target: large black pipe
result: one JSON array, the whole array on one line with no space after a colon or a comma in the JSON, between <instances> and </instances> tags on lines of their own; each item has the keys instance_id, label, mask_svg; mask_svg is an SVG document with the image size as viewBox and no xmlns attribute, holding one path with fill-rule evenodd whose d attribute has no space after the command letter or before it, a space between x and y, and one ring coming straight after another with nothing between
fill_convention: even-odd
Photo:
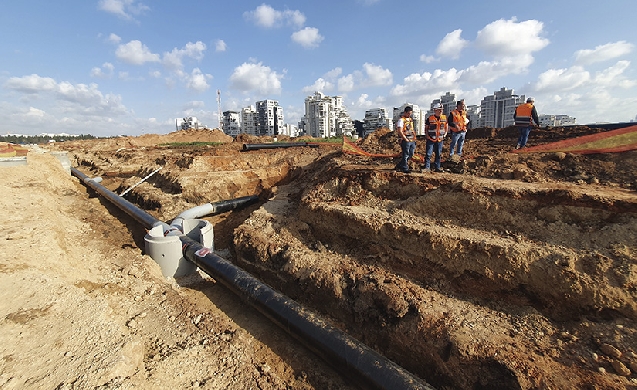
<instances>
[{"instance_id":1,"label":"large black pipe","mask_svg":"<svg viewBox=\"0 0 637 390\"><path fill-rule=\"evenodd\" d=\"M145 229L151 229L155 223L160 222L160 221L143 210L140 209L125 199L114 193L94 180L90 178L75 168L71 167L71 173L80 179L83 183L91 188L101 195L141 224L142 224Z\"/></svg>"},{"instance_id":2,"label":"large black pipe","mask_svg":"<svg viewBox=\"0 0 637 390\"><path fill-rule=\"evenodd\" d=\"M328 324L293 300L276 291L247 272L213 253L206 247L184 235L180 235L184 257L195 264L214 279L220 282L303 344L323 358L346 377L352 378L360 387L378 389L433 389L431 386L360 342ZM72 173L80 179L83 183L96 191L147 228L151 227L159 221L147 213L88 177L75 168L71 168Z\"/></svg>"},{"instance_id":3,"label":"large black pipe","mask_svg":"<svg viewBox=\"0 0 637 390\"><path fill-rule=\"evenodd\" d=\"M208 274L245 300L251 305L332 365L345 376L354 380L356 384L364 388L383 389L433 389L432 387L393 362L387 359L362 343L328 324L293 300L276 291L247 272L209 251L199 243L182 234L180 238L184 249L184 256Z\"/></svg>"},{"instance_id":4,"label":"large black pipe","mask_svg":"<svg viewBox=\"0 0 637 390\"><path fill-rule=\"evenodd\" d=\"M214 214L219 214L225 212L230 211L248 204L258 201L259 197L255 195L249 195L251 196L246 196L229 200L225 200L216 202L212 204L214 210Z\"/></svg>"},{"instance_id":5,"label":"large black pipe","mask_svg":"<svg viewBox=\"0 0 637 390\"><path fill-rule=\"evenodd\" d=\"M243 151L263 149L289 148L292 147L308 147L317 148L318 144L303 142L296 143L278 143L256 144L243 144Z\"/></svg>"}]
</instances>

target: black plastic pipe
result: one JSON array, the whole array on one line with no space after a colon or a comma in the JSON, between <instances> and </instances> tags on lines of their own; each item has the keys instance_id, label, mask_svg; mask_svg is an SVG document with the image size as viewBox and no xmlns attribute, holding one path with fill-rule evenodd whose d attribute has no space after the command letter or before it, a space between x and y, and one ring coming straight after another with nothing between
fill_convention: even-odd
<instances>
[{"instance_id":1,"label":"black plastic pipe","mask_svg":"<svg viewBox=\"0 0 637 390\"><path fill-rule=\"evenodd\" d=\"M248 204L254 203L254 202L258 201L259 197L255 195L250 195L229 200L225 200L212 203L213 209L213 214L219 214L225 212L230 211Z\"/></svg>"},{"instance_id":2,"label":"black plastic pipe","mask_svg":"<svg viewBox=\"0 0 637 390\"><path fill-rule=\"evenodd\" d=\"M290 147L308 147L317 148L318 144L303 142L297 143L278 143L256 144L243 144L242 150L245 151L263 149L289 148Z\"/></svg>"},{"instance_id":3,"label":"black plastic pipe","mask_svg":"<svg viewBox=\"0 0 637 390\"><path fill-rule=\"evenodd\" d=\"M354 380L356 384L364 388L381 389L417 389L434 390L431 386L359 341L327 323L295 301L278 292L239 267L216 255L207 248L185 235L178 236L182 243L184 257L196 265L210 276L221 283L275 323L285 331L322 358L345 376ZM76 176L86 185L93 189L148 229L160 221L85 175L75 168L71 168L72 174Z\"/></svg>"},{"instance_id":4,"label":"black plastic pipe","mask_svg":"<svg viewBox=\"0 0 637 390\"><path fill-rule=\"evenodd\" d=\"M141 224L142 224L145 229L151 229L155 223L160 222L160 221L143 210L140 209L125 199L114 193L94 180L90 178L75 168L71 167L71 173L82 181L86 185L94 190Z\"/></svg>"},{"instance_id":5,"label":"black plastic pipe","mask_svg":"<svg viewBox=\"0 0 637 390\"><path fill-rule=\"evenodd\" d=\"M357 340L325 322L295 301L278 292L240 268L211 252L199 243L184 235L180 237L184 251L184 256L216 280L244 299L256 309L329 363L346 377L354 380L356 384L364 388L383 389L434 389L432 387L407 371Z\"/></svg>"}]
</instances>

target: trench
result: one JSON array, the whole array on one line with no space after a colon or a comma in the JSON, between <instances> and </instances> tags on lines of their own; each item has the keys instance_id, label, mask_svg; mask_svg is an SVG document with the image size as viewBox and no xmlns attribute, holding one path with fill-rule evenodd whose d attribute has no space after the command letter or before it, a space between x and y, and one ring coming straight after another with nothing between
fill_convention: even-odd
<instances>
[{"instance_id":1,"label":"trench","mask_svg":"<svg viewBox=\"0 0 637 390\"><path fill-rule=\"evenodd\" d=\"M241 220L219 223L232 241L227 244L235 263L274 288L324 316L367 345L438 388L479 389L536 388L525 373L538 370L534 364L552 352L539 345L561 342L555 329L590 319L596 322L637 319L633 265L634 239L637 232L636 197L619 190L604 196L577 185L529 183L515 180L493 180L465 175L400 175L384 169L347 165L347 161L336 162L333 155L308 151L290 157L269 150L242 154L238 157L194 156L187 158L187 171L169 158L164 158L168 173L169 180L155 181L130 193L134 203L152 207L155 215L175 215L165 183L177 183L183 192L176 194L192 203L215 196L226 198L258 193L265 203ZM542 379L554 385L564 378L580 378L583 372L577 357L559 357L548 362ZM124 190L131 177L109 179Z\"/></svg>"},{"instance_id":2,"label":"trench","mask_svg":"<svg viewBox=\"0 0 637 390\"><path fill-rule=\"evenodd\" d=\"M182 244L183 257L223 284L240 297L327 362L349 379L363 388L378 389L433 389L428 383L415 376L382 355L328 323L306 308L277 291L230 262L214 254L211 250L182 232L178 237ZM165 231L165 235L177 226L176 222L201 211L193 209L183 212L169 226L106 188L73 167L71 172L85 185L119 208L147 229L156 227ZM230 211L244 203L252 201L253 196L245 199L230 200L199 206L200 210L206 209L210 212L219 212Z\"/></svg>"}]
</instances>

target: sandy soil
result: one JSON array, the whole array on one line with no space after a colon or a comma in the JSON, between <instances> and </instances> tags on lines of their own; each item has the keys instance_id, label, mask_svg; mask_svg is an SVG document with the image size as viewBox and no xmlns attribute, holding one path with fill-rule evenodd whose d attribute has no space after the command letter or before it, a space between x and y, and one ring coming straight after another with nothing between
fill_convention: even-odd
<instances>
[{"instance_id":1,"label":"sandy soil","mask_svg":"<svg viewBox=\"0 0 637 390\"><path fill-rule=\"evenodd\" d=\"M103 176L105 186L119 194L159 167L163 168L125 197L161 220L169 221L182 211L204 203L257 194L261 202L244 209L205 218L215 225L215 251L322 315L329 321L440 389L498 389L637 388L637 152L580 156L562 153L510 154L516 135L512 130L481 129L469 134L464 160L444 161L445 173L395 173L391 159L343 155L338 146L241 151L242 142L266 142L270 139L243 137L235 142L214 130L58 144L51 149L68 151L72 164L89 176ZM201 272L179 281L163 278L153 260L143 254L143 231L129 218L88 191L57 164L53 156L32 152L27 167L10 167L10 175L1 175L6 227L0 249L0 293L7 296L0 302L0 386L11 388L161 387L248 388L347 388L345 380ZM359 143L366 151L389 154L398 150L394 135L380 130ZM535 144L601 131L584 128L535 130L530 141ZM218 145L176 144L194 142L222 142Z\"/></svg>"}]
</instances>

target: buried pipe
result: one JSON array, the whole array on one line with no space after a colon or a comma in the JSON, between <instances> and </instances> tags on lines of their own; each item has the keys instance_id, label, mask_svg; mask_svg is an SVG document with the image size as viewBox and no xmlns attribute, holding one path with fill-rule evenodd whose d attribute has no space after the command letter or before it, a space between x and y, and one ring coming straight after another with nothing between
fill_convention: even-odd
<instances>
[{"instance_id":1,"label":"buried pipe","mask_svg":"<svg viewBox=\"0 0 637 390\"><path fill-rule=\"evenodd\" d=\"M317 148L318 144L303 142L299 142L297 143L278 143L256 144L243 144L242 150L245 151L263 149L289 148L290 147L303 147L307 146L308 147Z\"/></svg>"},{"instance_id":2,"label":"buried pipe","mask_svg":"<svg viewBox=\"0 0 637 390\"><path fill-rule=\"evenodd\" d=\"M434 390L430 385L359 341L327 323L292 299L278 292L239 267L213 253L212 249L201 244L185 234L181 234L178 238L181 242L184 257L233 292L331 365L346 377L354 380L356 384L364 388L385 389L417 389ZM77 169L71 168L72 174L79 178L83 183L97 192L148 229L154 227L167 225L101 185L96 179L89 178ZM210 206L201 209L195 208L181 214L199 214Z\"/></svg>"},{"instance_id":3,"label":"buried pipe","mask_svg":"<svg viewBox=\"0 0 637 390\"><path fill-rule=\"evenodd\" d=\"M384 389L434 389L432 387L393 362L387 359L364 344L325 322L295 301L278 292L240 268L213 253L207 248L186 236L181 236L185 257L236 294L249 302L252 306L329 363L340 372L365 388Z\"/></svg>"}]
</instances>

